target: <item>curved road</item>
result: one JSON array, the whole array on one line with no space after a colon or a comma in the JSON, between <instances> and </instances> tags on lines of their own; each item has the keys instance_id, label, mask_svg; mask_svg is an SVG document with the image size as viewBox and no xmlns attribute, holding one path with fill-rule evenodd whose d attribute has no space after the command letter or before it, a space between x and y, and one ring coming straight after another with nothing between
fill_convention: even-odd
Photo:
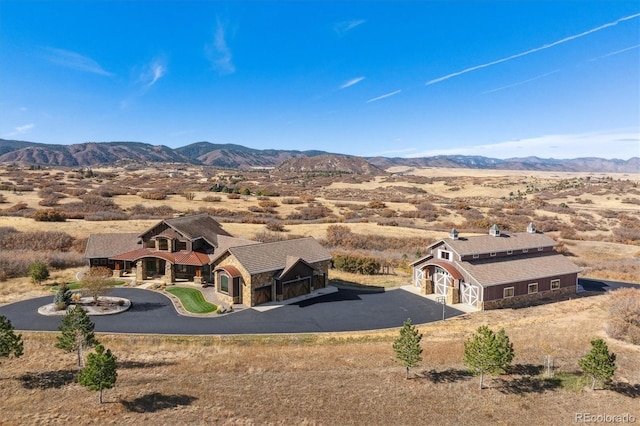
<instances>
[{"instance_id":1,"label":"curved road","mask_svg":"<svg viewBox=\"0 0 640 426\"><path fill-rule=\"evenodd\" d=\"M130 299L133 307L121 314L92 317L96 332L159 334L205 335L218 334L261 334L357 331L400 327L408 317L415 325L442 320L442 305L423 297L399 288L388 291L380 290L364 290L339 288L337 292L320 296L288 305L281 306L262 312L248 308L230 314L217 317L193 317L179 315L168 297L156 291L131 288L119 288L112 291L112 295ZM58 331L62 316L44 316L37 313L38 307L52 302L52 295L6 305L0 308L0 314L10 319L17 330ZM633 284L582 278L579 281L586 291L598 293L622 287L639 286ZM464 313L446 305L446 318Z\"/></svg>"},{"instance_id":2,"label":"curved road","mask_svg":"<svg viewBox=\"0 0 640 426\"><path fill-rule=\"evenodd\" d=\"M400 289L376 291L340 288L337 292L320 296L292 304L276 307L263 312L248 308L218 317L193 317L179 315L168 298L159 292L132 288L119 288L112 291L110 295L127 298L132 301L132 307L121 314L91 317L97 332L198 335L217 334L307 333L370 330L398 327L409 317L416 324L442 320L442 305L413 293ZM58 331L62 316L44 316L37 313L38 307L52 302L52 295L1 306L0 314L11 320L16 330ZM464 313L447 305L446 318Z\"/></svg>"}]
</instances>

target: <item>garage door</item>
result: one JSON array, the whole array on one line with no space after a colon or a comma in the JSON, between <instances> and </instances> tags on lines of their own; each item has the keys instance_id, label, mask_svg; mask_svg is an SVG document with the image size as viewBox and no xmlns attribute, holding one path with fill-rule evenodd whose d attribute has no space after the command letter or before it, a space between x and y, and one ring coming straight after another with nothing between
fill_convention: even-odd
<instances>
[{"instance_id":1,"label":"garage door","mask_svg":"<svg viewBox=\"0 0 640 426\"><path fill-rule=\"evenodd\" d=\"M283 284L283 301L291 298L300 296L305 295L310 293L310 278L304 278L302 279L288 282Z\"/></svg>"},{"instance_id":2,"label":"garage door","mask_svg":"<svg viewBox=\"0 0 640 426\"><path fill-rule=\"evenodd\" d=\"M477 306L479 298L479 288L469 283L462 282L460 286L461 296L461 302L473 306Z\"/></svg>"},{"instance_id":3,"label":"garage door","mask_svg":"<svg viewBox=\"0 0 640 426\"><path fill-rule=\"evenodd\" d=\"M265 286L263 287L259 287L254 290L254 304L257 305L265 303L272 301L272 286Z\"/></svg>"},{"instance_id":4,"label":"garage door","mask_svg":"<svg viewBox=\"0 0 640 426\"><path fill-rule=\"evenodd\" d=\"M449 284L451 277L449 273L442 268L436 267L434 273L434 286L435 294L440 295L446 296L446 289Z\"/></svg>"}]
</instances>

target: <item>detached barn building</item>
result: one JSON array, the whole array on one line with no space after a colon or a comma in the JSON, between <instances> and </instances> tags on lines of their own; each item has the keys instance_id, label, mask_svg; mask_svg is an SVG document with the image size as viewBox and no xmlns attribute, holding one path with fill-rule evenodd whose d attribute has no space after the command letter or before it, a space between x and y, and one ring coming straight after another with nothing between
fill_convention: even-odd
<instances>
[{"instance_id":1,"label":"detached barn building","mask_svg":"<svg viewBox=\"0 0 640 426\"><path fill-rule=\"evenodd\" d=\"M526 232L503 234L495 224L491 227L488 235L460 237L455 229L451 230L449 237L427 247L427 255L412 263L414 284L424 294L434 294L446 297L447 304L464 303L482 309L494 309L543 298L554 297L577 292L577 276L581 269L564 256L555 251L556 241L537 231L532 223L528 225Z\"/></svg>"}]
</instances>

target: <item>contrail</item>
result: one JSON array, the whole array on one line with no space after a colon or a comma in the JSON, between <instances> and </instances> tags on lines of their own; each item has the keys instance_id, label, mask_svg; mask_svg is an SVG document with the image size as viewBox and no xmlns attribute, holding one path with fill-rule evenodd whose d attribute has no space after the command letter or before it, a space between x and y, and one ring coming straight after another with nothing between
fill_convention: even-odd
<instances>
[{"instance_id":1,"label":"contrail","mask_svg":"<svg viewBox=\"0 0 640 426\"><path fill-rule=\"evenodd\" d=\"M569 36L560 40L523 52L504 58L487 63L475 66L428 81L425 85L430 85L441 82L445 80L477 70L495 65L534 53L540 51L556 46L607 28L615 26L621 22L640 17L640 13L618 19L618 20L604 24L600 26L575 35Z\"/></svg>"},{"instance_id":2,"label":"contrail","mask_svg":"<svg viewBox=\"0 0 640 426\"><path fill-rule=\"evenodd\" d=\"M366 101L366 103L370 103L373 102L389 97L393 96L400 93L402 91L400 90L396 90L396 91L389 93L373 98Z\"/></svg>"}]
</instances>

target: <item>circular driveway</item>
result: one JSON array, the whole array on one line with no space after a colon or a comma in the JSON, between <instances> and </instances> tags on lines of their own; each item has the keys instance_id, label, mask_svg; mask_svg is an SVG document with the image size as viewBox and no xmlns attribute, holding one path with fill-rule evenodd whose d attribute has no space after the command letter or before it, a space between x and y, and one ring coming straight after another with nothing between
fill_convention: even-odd
<instances>
[{"instance_id":1,"label":"circular driveway","mask_svg":"<svg viewBox=\"0 0 640 426\"><path fill-rule=\"evenodd\" d=\"M195 317L179 315L168 297L157 291L129 288L113 289L110 295L128 298L133 304L128 311L115 315L91 317L97 332L124 333L202 335L213 334L261 334L333 332L370 330L400 327L407 318L411 318L413 324L418 324L442 320L442 305L426 298L402 289L385 290L365 290L340 288L335 292L288 305L279 306L262 312L248 308L227 315L208 317ZM62 319L56 316L44 316L37 313L39 307L51 302L53 295L19 302L0 307L0 315L6 316L17 330L57 331ZM446 305L446 318L464 313Z\"/></svg>"}]
</instances>

